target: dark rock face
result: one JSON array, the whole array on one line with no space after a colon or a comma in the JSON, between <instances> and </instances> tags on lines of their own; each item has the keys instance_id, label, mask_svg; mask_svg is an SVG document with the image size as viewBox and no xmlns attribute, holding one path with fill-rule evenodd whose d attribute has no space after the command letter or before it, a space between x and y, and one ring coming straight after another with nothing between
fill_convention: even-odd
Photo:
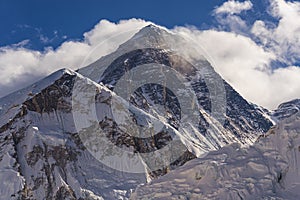
<instances>
[{"instance_id":1,"label":"dark rock face","mask_svg":"<svg viewBox=\"0 0 300 200\"><path fill-rule=\"evenodd\" d=\"M12 144L15 152L16 166L20 166L17 170L25 179L24 187L20 194L23 199L34 199L38 198L37 193L42 190L44 194L45 199L81 199L74 192L72 187L68 183L70 173L75 173L81 174L80 162L84 162L81 156L92 157L83 144L77 132L71 132L75 130L68 127L74 127L74 121L69 119L72 114L72 106L70 101L76 76L68 74L64 74L61 78L37 94L32 96L22 104L20 111L11 121L1 128L1 146ZM99 121L99 125L106 133L106 137L115 145L121 148L127 147L138 153L145 153L154 151L163 147L172 139L172 134L168 131L162 131L148 138L136 138L121 130L112 118L105 118L105 120ZM156 170L149 169L148 176L153 178L160 176L196 157L187 150L182 156L169 166ZM110 105L111 103L111 98L103 97L104 92L100 88L96 94L96 104L100 103ZM101 168L103 168L102 164L95 159L90 166L97 165ZM97 196L106 196L100 191L96 191ZM60 179L64 181L66 185L58 185ZM42 133L33 127L45 129ZM27 171L29 170L37 171L37 174ZM98 110L101 116L102 109ZM136 122L135 116L131 119ZM58 142L63 139L64 143ZM47 123L54 124L49 126ZM43 138L49 138L49 140Z\"/></svg>"},{"instance_id":2,"label":"dark rock face","mask_svg":"<svg viewBox=\"0 0 300 200\"><path fill-rule=\"evenodd\" d=\"M40 114L45 113L49 113L58 110L63 110L67 112L71 112L71 105L67 103L64 99L64 97L70 97L72 94L72 90L74 82L75 75L64 74L59 80L58 80L48 87L42 90L39 94L35 95L30 99L23 103L25 104L28 109L28 110L40 113Z\"/></svg>"},{"instance_id":3,"label":"dark rock face","mask_svg":"<svg viewBox=\"0 0 300 200\"><path fill-rule=\"evenodd\" d=\"M227 82L224 83L226 91L227 103L226 115L234 121L234 125L240 128L244 133L257 132L264 133L268 131L273 125L269 120L264 117L260 111L256 109L254 105L249 103L234 90ZM226 121L226 125L225 126L231 127L229 122ZM231 130L235 133L237 132L236 131L232 129Z\"/></svg>"},{"instance_id":4,"label":"dark rock face","mask_svg":"<svg viewBox=\"0 0 300 200\"><path fill-rule=\"evenodd\" d=\"M77 199L75 194L73 190L67 187L60 187L57 193L56 194L55 199L58 200L63 200L67 199L71 200L75 200Z\"/></svg>"},{"instance_id":5,"label":"dark rock face","mask_svg":"<svg viewBox=\"0 0 300 200\"><path fill-rule=\"evenodd\" d=\"M193 65L182 58L164 50L147 48L148 49L140 49L129 52L119 57L111 63L104 72L102 77L100 78L100 82L104 83L113 90L119 79L127 72L140 65L147 64L159 64L167 66L176 70L185 76L186 80L190 82L198 101L198 105L207 112L211 113L211 102L209 89L205 81L212 79L216 76L219 76L211 67L208 63L203 62L202 68L201 70L206 73L206 79L200 76L200 78L195 78L197 70ZM226 95L226 119L224 124L224 128L233 133L244 143L244 138L246 138L247 134L256 133L256 134L265 133L273 124L261 114L262 113L249 103L242 97L227 83L223 81L225 87ZM145 111L147 111L156 104L164 107L166 113L165 115L170 125L178 129L180 122L180 111L181 109L178 100L172 91L168 88L161 85L153 84L148 84L140 87L131 97L131 103L136 106ZM200 120L198 127L202 135L205 135L209 125L200 112Z\"/></svg>"}]
</instances>

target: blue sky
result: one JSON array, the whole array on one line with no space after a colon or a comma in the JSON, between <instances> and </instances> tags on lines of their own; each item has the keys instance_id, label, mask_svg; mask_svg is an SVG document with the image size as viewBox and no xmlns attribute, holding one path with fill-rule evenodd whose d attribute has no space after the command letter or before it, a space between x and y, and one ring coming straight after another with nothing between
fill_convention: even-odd
<instances>
[{"instance_id":1,"label":"blue sky","mask_svg":"<svg viewBox=\"0 0 300 200\"><path fill-rule=\"evenodd\" d=\"M18 0L0 0L0 18L5 20L0 20L0 46L17 43L23 40L27 39L31 40L29 48L40 49L47 45L58 46L66 37L70 39L78 39L82 37L83 33L90 29L103 18L113 22L117 22L122 19L139 18L153 22L169 28L176 26L193 25L199 28L205 28L211 25L213 20L212 13L214 7L218 6L224 2L224 0L192 0L188 2L182 1L170 1L154 0L150 1L132 0L128 1L120 0L50 0L28 0L24 1Z\"/></svg>"},{"instance_id":2,"label":"blue sky","mask_svg":"<svg viewBox=\"0 0 300 200\"><path fill-rule=\"evenodd\" d=\"M216 71L248 100L262 106L272 109L282 102L300 97L300 1L290 0L200 0L180 1L150 1L132 0L128 1L72 0L23 0L0 0L0 64L0 98L40 79L61 68L77 69L88 64L83 62L93 49L102 43L101 48L97 49L96 54L87 61L92 62L107 54L112 52L141 28L151 23L166 27L175 33L188 35L203 47L212 59ZM108 39L113 35L120 35L116 38ZM129 30L135 30L135 32L125 33Z\"/></svg>"},{"instance_id":3,"label":"blue sky","mask_svg":"<svg viewBox=\"0 0 300 200\"><path fill-rule=\"evenodd\" d=\"M102 19L106 19L113 22L117 22L122 19L139 18L170 28L177 26L186 26L190 25L195 26L200 29L207 29L218 24L213 15L213 10L227 0L190 0L188 3L184 1L168 1L154 0L150 1L132 0L128 1L120 0L46 0L41 1L37 0L28 0L24 1L18 0L0 0L0 18L5 20L0 20L0 46L4 46L17 43L30 38L30 43L26 44L28 48L40 50L47 46L57 47L64 41L68 39L82 39L83 33L89 30ZM266 8L268 4L268 0L254 0L253 9L244 16L250 22L258 18L273 20L266 14Z\"/></svg>"}]
</instances>

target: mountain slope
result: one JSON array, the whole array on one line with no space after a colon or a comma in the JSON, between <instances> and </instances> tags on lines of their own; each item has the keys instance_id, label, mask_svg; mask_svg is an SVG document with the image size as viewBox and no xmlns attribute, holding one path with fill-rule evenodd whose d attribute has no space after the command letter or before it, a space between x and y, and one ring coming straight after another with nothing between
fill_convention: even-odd
<instances>
[{"instance_id":1,"label":"mountain slope","mask_svg":"<svg viewBox=\"0 0 300 200\"><path fill-rule=\"evenodd\" d=\"M113 199L128 196L127 192L134 188L139 184L145 182L147 178L145 174L125 174L107 167L92 156L82 143L74 124L70 99L73 85L76 78L80 79L87 84L85 87L92 87L93 83L72 71L65 69L62 73L58 72L51 76L58 79L51 79L49 85L34 94L29 96L26 101L19 105L15 115L10 115L10 111L1 117L8 115L12 118L9 123L0 128L1 144L1 154L0 161L1 177L7 179L2 179L2 185L1 198L12 199L56 199ZM94 86L100 87L100 91L109 91L96 84ZM59 73L60 77L54 75ZM13 178L6 178L9 176Z\"/></svg>"},{"instance_id":2,"label":"mountain slope","mask_svg":"<svg viewBox=\"0 0 300 200\"><path fill-rule=\"evenodd\" d=\"M149 178L165 174L168 167L173 168L195 157L189 150L198 151L200 142L194 143L188 138L182 138L181 133L166 123L157 119L137 108L131 107L129 111L133 115L127 117L125 122L134 121L138 126L142 126L147 130L160 130L157 134L144 138L137 138L125 132L123 124L116 124L114 117L110 110L113 105L123 106L127 103L104 86L96 83L70 70L60 70L42 81L39 88L31 86L13 95L19 98L1 114L1 118L9 122L0 127L1 145L0 163L1 177L11 176L16 178L3 180L1 195L9 199L13 198L34 199L104 199L127 198L132 190L139 184L147 182ZM84 91L84 96L88 95L87 91L96 91L92 99L94 98L97 117L93 123L88 123L81 127L76 123L84 122L84 119L90 120L90 111L87 115L80 113L85 111L83 107L84 101L79 90ZM131 165L129 157L124 158L119 153L126 155L127 151L133 151L136 159ZM175 152L170 156L151 153L162 149L166 152ZM8 105L10 98L1 99L1 105ZM117 160L116 164L105 163L106 159L110 161ZM120 116L128 114L121 110L118 110ZM112 151L116 145L121 151ZM76 116L79 112L79 121L76 121ZM77 100L82 101L78 106ZM162 160L163 164L156 164ZM24 99L22 103L16 104Z\"/></svg>"},{"instance_id":3,"label":"mountain slope","mask_svg":"<svg viewBox=\"0 0 300 200\"><path fill-rule=\"evenodd\" d=\"M197 51L187 57L186 47L193 48L186 44L186 40L158 27L149 26L144 28L115 52L80 70L80 74L71 70L63 69L24 89L0 99L0 176L2 181L0 195L8 199L128 199L133 190L139 185L165 174L190 160L232 143L238 143L243 146L251 144L271 127L272 123L265 115L264 111L244 99L215 72L207 60Z\"/></svg>"},{"instance_id":4,"label":"mountain slope","mask_svg":"<svg viewBox=\"0 0 300 200\"><path fill-rule=\"evenodd\" d=\"M183 166L156 180L146 185L139 187L133 195L131 199L178 199L182 198L197 199L292 199L299 199L300 178L299 164L300 154L300 117L299 113L281 122L275 127L269 131L266 137L261 137L257 143L252 146L245 148L241 148L240 145L233 144L216 151L208 153L205 157L192 160L187 163Z\"/></svg>"},{"instance_id":5,"label":"mountain slope","mask_svg":"<svg viewBox=\"0 0 300 200\"><path fill-rule=\"evenodd\" d=\"M210 64L199 51L200 47L185 38L155 26L149 25L141 30L132 38L123 44L113 53L100 59L91 65L79 70L80 73L99 83L103 83L119 95L123 93L123 89L133 94L124 98L145 111L151 113L162 112L161 110L155 111L156 106L163 107L166 114L164 116L171 125L176 128L180 128L181 120L184 116L181 116L183 109L179 103L181 96L189 96L197 99L194 106L199 110L198 122L193 122L194 128L198 130L207 139L205 151L216 149L232 142L238 142L244 145L252 144L259 135L267 131L274 124L264 114L264 112L248 102L241 96L225 81L216 73ZM154 73L164 68L168 68L183 76L184 80L175 78L173 80L167 78L164 82L159 79L158 76L165 73ZM190 90L194 96L187 93L180 96L180 92L172 91L168 90L168 86L175 88L181 88L179 82L185 84L184 91ZM139 79L151 77L152 81L147 82ZM139 84L138 87L133 88L132 84ZM178 81L178 85L173 83ZM121 85L119 82L126 83ZM145 70L139 70L140 67ZM124 82L123 79L128 80Z\"/></svg>"}]
</instances>

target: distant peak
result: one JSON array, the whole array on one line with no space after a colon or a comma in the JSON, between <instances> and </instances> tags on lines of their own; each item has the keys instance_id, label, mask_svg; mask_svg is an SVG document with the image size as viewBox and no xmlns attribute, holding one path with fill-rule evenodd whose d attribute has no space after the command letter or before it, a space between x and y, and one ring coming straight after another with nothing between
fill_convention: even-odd
<instances>
[{"instance_id":1,"label":"distant peak","mask_svg":"<svg viewBox=\"0 0 300 200\"><path fill-rule=\"evenodd\" d=\"M287 102L285 102L283 103L278 106L278 109L284 108L292 106L299 106L300 108L300 99L293 99L295 100L291 100Z\"/></svg>"}]
</instances>

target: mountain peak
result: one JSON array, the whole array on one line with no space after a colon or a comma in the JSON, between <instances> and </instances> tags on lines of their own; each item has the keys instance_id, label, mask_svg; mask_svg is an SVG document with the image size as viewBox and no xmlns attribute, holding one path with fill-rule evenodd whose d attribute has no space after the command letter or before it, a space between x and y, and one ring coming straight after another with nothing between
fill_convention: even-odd
<instances>
[{"instance_id":1,"label":"mountain peak","mask_svg":"<svg viewBox=\"0 0 300 200\"><path fill-rule=\"evenodd\" d=\"M143 32L160 33L159 32L165 31L163 28L152 24L150 24L146 26L141 29L140 32L142 31Z\"/></svg>"},{"instance_id":2,"label":"mountain peak","mask_svg":"<svg viewBox=\"0 0 300 200\"><path fill-rule=\"evenodd\" d=\"M29 99L34 95L39 93L44 89L48 87L54 83L56 81L62 78L63 76L68 75L72 76L73 75L80 75L73 71L73 70L65 68L63 68L51 74L45 78L38 81L37 82L22 89L12 93L4 97L0 98L0 115L8 111L12 106L15 107L21 104L25 101Z\"/></svg>"},{"instance_id":3,"label":"mountain peak","mask_svg":"<svg viewBox=\"0 0 300 200\"><path fill-rule=\"evenodd\" d=\"M145 37L160 38L164 35L166 35L168 33L167 30L162 27L161 27L151 24L148 25L139 30L133 37L133 39L139 38L141 37Z\"/></svg>"}]
</instances>

